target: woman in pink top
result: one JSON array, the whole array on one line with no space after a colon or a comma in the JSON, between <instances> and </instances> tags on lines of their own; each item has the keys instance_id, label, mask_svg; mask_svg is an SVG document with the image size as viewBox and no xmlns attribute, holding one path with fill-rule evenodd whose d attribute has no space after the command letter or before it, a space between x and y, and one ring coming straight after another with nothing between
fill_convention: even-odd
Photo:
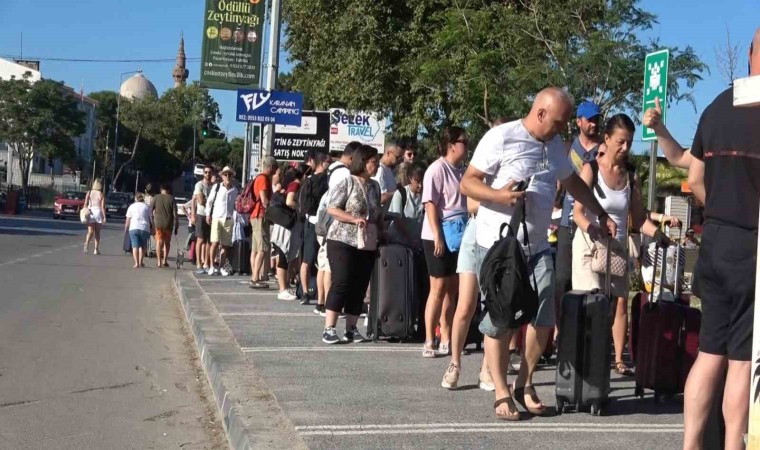
<instances>
[{"instance_id":1,"label":"woman in pink top","mask_svg":"<svg viewBox=\"0 0 760 450\"><path fill-rule=\"evenodd\" d=\"M466 223L467 216L466 199L460 192L459 186L464 171L461 166L467 154L469 140L465 131L458 127L446 127L443 131L439 146L440 158L429 166L424 176L422 197L425 213L421 235L430 281L430 290L425 311L425 321L426 339L423 349L423 357L431 358L437 356L434 346L435 328L440 322L441 338L438 355L447 355L449 351L451 332L451 327L458 288L458 276L456 272L458 252L458 244L449 236L445 236L443 221L462 221Z\"/></svg>"}]
</instances>

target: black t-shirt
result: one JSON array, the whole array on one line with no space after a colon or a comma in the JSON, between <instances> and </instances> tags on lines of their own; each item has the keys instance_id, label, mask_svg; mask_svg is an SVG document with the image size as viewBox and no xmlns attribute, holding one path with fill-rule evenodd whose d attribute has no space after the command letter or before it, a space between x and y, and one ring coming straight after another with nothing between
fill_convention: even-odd
<instances>
[{"instance_id":1,"label":"black t-shirt","mask_svg":"<svg viewBox=\"0 0 760 450\"><path fill-rule=\"evenodd\" d=\"M749 230L757 231L760 196L760 107L733 107L733 89L729 88L718 96L707 108L701 116L691 151L693 156L705 163L705 188L706 192L705 219L723 223Z\"/></svg>"}]
</instances>

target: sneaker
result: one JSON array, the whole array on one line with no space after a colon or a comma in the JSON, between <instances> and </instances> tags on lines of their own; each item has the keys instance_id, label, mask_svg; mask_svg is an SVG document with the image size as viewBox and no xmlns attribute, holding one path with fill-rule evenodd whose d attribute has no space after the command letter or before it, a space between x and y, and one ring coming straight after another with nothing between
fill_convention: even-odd
<instances>
[{"instance_id":1,"label":"sneaker","mask_svg":"<svg viewBox=\"0 0 760 450\"><path fill-rule=\"evenodd\" d=\"M222 277L227 277L231 275L231 273L224 268L223 268L218 272L220 273Z\"/></svg>"},{"instance_id":2,"label":"sneaker","mask_svg":"<svg viewBox=\"0 0 760 450\"><path fill-rule=\"evenodd\" d=\"M352 342L357 342L359 343L367 341L361 334L358 329L354 326L353 328L344 332L344 341L351 343Z\"/></svg>"},{"instance_id":3,"label":"sneaker","mask_svg":"<svg viewBox=\"0 0 760 450\"><path fill-rule=\"evenodd\" d=\"M212 266L213 267L208 268L206 273L210 276L214 276L215 275L217 270L216 268Z\"/></svg>"},{"instance_id":4,"label":"sneaker","mask_svg":"<svg viewBox=\"0 0 760 450\"><path fill-rule=\"evenodd\" d=\"M520 353L516 351L511 351L510 355L507 375L517 375L519 372L521 364L521 357Z\"/></svg>"},{"instance_id":5,"label":"sneaker","mask_svg":"<svg viewBox=\"0 0 760 450\"><path fill-rule=\"evenodd\" d=\"M202 268L195 270L195 274L200 275L204 275L208 273L207 269Z\"/></svg>"},{"instance_id":6,"label":"sneaker","mask_svg":"<svg viewBox=\"0 0 760 450\"><path fill-rule=\"evenodd\" d=\"M310 294L306 293L308 294L303 295L301 300L300 303L302 305L309 305L311 300L313 300L313 299Z\"/></svg>"},{"instance_id":7,"label":"sneaker","mask_svg":"<svg viewBox=\"0 0 760 450\"><path fill-rule=\"evenodd\" d=\"M283 290L285 291L281 291L278 295L278 300L289 301L293 301L297 299L296 296L287 290Z\"/></svg>"},{"instance_id":8,"label":"sneaker","mask_svg":"<svg viewBox=\"0 0 760 450\"><path fill-rule=\"evenodd\" d=\"M319 316L320 315L324 315L324 305L316 305L314 310L313 311L314 314Z\"/></svg>"},{"instance_id":9,"label":"sneaker","mask_svg":"<svg viewBox=\"0 0 760 450\"><path fill-rule=\"evenodd\" d=\"M339 317L339 319L344 319L346 318L346 314L344 312L340 312Z\"/></svg>"},{"instance_id":10,"label":"sneaker","mask_svg":"<svg viewBox=\"0 0 760 450\"><path fill-rule=\"evenodd\" d=\"M336 344L342 341L337 334L335 327L326 327L323 332L322 341L326 344Z\"/></svg>"},{"instance_id":11,"label":"sneaker","mask_svg":"<svg viewBox=\"0 0 760 450\"><path fill-rule=\"evenodd\" d=\"M481 371L479 375L479 388L483 390L490 391L495 391L495 389L492 378L489 371Z\"/></svg>"},{"instance_id":12,"label":"sneaker","mask_svg":"<svg viewBox=\"0 0 760 450\"><path fill-rule=\"evenodd\" d=\"M449 364L449 365L443 377L441 385L443 388L450 389L456 389L460 375L460 367L453 362Z\"/></svg>"},{"instance_id":13,"label":"sneaker","mask_svg":"<svg viewBox=\"0 0 760 450\"><path fill-rule=\"evenodd\" d=\"M438 348L437 353L440 356L448 356L450 353L450 344L448 343L445 344L441 343Z\"/></svg>"},{"instance_id":14,"label":"sneaker","mask_svg":"<svg viewBox=\"0 0 760 450\"><path fill-rule=\"evenodd\" d=\"M362 313L361 311L360 318L366 318L368 314L368 308L369 306L366 302L363 306Z\"/></svg>"}]
</instances>

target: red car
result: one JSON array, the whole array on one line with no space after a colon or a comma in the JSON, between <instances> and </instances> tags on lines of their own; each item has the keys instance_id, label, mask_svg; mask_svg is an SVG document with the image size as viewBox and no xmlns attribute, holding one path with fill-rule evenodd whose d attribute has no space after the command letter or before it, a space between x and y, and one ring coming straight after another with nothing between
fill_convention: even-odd
<instances>
[{"instance_id":1,"label":"red car","mask_svg":"<svg viewBox=\"0 0 760 450\"><path fill-rule=\"evenodd\" d=\"M65 219L66 216L79 217L79 213L84 204L86 193L84 192L69 191L57 196L54 204L53 217L55 219Z\"/></svg>"}]
</instances>

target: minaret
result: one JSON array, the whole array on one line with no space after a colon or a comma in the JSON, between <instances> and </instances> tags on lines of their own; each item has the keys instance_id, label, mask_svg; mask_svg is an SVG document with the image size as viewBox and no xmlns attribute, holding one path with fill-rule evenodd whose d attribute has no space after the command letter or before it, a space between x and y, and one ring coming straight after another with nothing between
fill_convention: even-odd
<instances>
[{"instance_id":1,"label":"minaret","mask_svg":"<svg viewBox=\"0 0 760 450\"><path fill-rule=\"evenodd\" d=\"M181 36L175 67L172 72L175 87L184 86L188 77L189 72L186 68L186 57L184 47L184 38L182 33Z\"/></svg>"}]
</instances>

